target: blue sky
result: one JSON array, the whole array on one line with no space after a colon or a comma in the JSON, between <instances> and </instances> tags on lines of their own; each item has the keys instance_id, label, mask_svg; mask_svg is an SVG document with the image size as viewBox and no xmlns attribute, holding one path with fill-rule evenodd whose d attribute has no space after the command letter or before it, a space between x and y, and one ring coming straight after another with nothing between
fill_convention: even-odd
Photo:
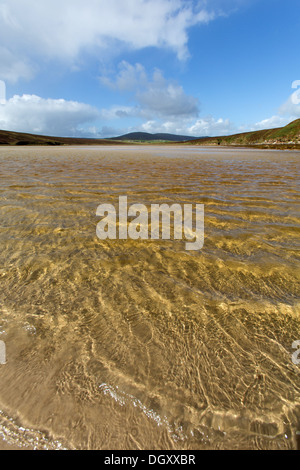
<instances>
[{"instance_id":1,"label":"blue sky","mask_svg":"<svg viewBox=\"0 0 300 470\"><path fill-rule=\"evenodd\" d=\"M64 136L110 137L134 131L165 132L196 136L233 134L237 132L282 126L300 117L299 99L292 99L300 90L292 87L300 78L299 56L300 0L109 0L0 0L0 95L0 129ZM6 86L6 101L3 95L4 82Z\"/></svg>"}]
</instances>

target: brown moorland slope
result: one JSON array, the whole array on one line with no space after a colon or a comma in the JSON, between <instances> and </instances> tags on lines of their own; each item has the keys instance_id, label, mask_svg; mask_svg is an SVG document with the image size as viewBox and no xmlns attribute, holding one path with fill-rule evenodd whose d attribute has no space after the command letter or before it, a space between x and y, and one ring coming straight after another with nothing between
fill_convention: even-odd
<instances>
[{"instance_id":1,"label":"brown moorland slope","mask_svg":"<svg viewBox=\"0 0 300 470\"><path fill-rule=\"evenodd\" d=\"M0 130L0 145L47 145L51 146L68 145L124 145L123 141L117 141L106 139L98 139L78 138L58 137L37 135L31 134Z\"/></svg>"}]
</instances>

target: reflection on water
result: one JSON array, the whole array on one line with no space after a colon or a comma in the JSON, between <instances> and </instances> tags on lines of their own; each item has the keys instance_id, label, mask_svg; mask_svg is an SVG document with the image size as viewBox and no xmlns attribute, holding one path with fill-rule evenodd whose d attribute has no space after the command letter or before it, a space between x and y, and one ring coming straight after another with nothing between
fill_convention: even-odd
<instances>
[{"instance_id":1,"label":"reflection on water","mask_svg":"<svg viewBox=\"0 0 300 470\"><path fill-rule=\"evenodd\" d=\"M202 149L194 147L150 147L92 148L2 148L0 152L0 280L0 339L6 343L7 364L0 366L0 437L14 446L43 449L297 449L296 431L300 429L300 367L292 363L292 343L300 338L299 265L300 228L299 153L270 151ZM200 252L186 252L183 241L100 241L96 236L96 207L103 203L117 204L119 195L128 195L128 203L194 203L205 204L205 245Z\"/></svg>"}]
</instances>

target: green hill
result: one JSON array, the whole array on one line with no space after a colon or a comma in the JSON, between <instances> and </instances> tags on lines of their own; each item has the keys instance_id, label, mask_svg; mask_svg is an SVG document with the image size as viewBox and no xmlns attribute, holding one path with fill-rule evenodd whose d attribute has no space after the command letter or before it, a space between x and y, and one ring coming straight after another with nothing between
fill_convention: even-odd
<instances>
[{"instance_id":1,"label":"green hill","mask_svg":"<svg viewBox=\"0 0 300 470\"><path fill-rule=\"evenodd\" d=\"M297 119L286 126L281 128L248 132L229 136L211 137L189 142L190 144L205 145L220 145L225 146L229 145L236 146L241 146L267 148L291 148L300 149L300 119Z\"/></svg>"}]
</instances>

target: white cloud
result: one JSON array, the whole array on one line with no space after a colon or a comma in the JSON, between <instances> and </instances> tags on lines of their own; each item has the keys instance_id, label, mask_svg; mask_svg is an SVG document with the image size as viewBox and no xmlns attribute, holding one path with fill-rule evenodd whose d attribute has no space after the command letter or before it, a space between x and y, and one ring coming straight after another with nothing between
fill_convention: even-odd
<instances>
[{"instance_id":1,"label":"white cloud","mask_svg":"<svg viewBox=\"0 0 300 470\"><path fill-rule=\"evenodd\" d=\"M300 89L297 90L297 91L292 94L289 98L279 109L279 114L284 115L289 115L294 117L294 119L300 118Z\"/></svg>"},{"instance_id":2,"label":"white cloud","mask_svg":"<svg viewBox=\"0 0 300 470\"><path fill-rule=\"evenodd\" d=\"M168 133L180 135L194 135L190 133L189 134L188 126L186 126L182 123L178 126L178 122L170 121L164 121L164 122L153 120L149 120L141 125L137 130L139 131L151 133L155 134L156 133Z\"/></svg>"},{"instance_id":3,"label":"white cloud","mask_svg":"<svg viewBox=\"0 0 300 470\"><path fill-rule=\"evenodd\" d=\"M289 123L296 118L290 117L286 117L275 115L269 118L268 118L256 123L252 126L250 130L263 130L277 128L285 126Z\"/></svg>"},{"instance_id":4,"label":"white cloud","mask_svg":"<svg viewBox=\"0 0 300 470\"><path fill-rule=\"evenodd\" d=\"M197 98L186 94L181 86L175 82L165 79L161 71L156 69L150 79L144 67L140 64L132 65L124 61L119 64L119 72L115 75L113 81L110 77L104 76L100 77L101 82L113 89L117 89L121 91L130 91L134 92L134 98L138 104L131 110L130 115L135 115L150 120L154 118L171 118L173 119L194 118L198 116L199 112L199 102Z\"/></svg>"},{"instance_id":5,"label":"white cloud","mask_svg":"<svg viewBox=\"0 0 300 470\"><path fill-rule=\"evenodd\" d=\"M157 70L154 73L152 81L148 83L147 89L143 91L139 91L136 96L143 110L145 116L149 115L161 117L173 117L173 119L187 117L197 117L199 113L199 103L197 98L186 94L181 86L166 80L163 76L161 72Z\"/></svg>"},{"instance_id":6,"label":"white cloud","mask_svg":"<svg viewBox=\"0 0 300 470\"><path fill-rule=\"evenodd\" d=\"M105 75L101 76L100 79L101 83L110 88L114 90L125 91L132 91L138 89L138 88L147 86L148 80L147 74L144 66L138 63L134 65L129 64L127 61L123 60L118 66L119 72L114 75L114 81L109 76Z\"/></svg>"},{"instance_id":7,"label":"white cloud","mask_svg":"<svg viewBox=\"0 0 300 470\"><path fill-rule=\"evenodd\" d=\"M184 135L197 137L212 136L227 135L234 132L235 128L229 120L225 120L221 118L217 120L210 116L194 121L190 120L177 121L171 120L162 122L155 120L150 120L142 124L138 129L138 130L151 133L171 133L179 135Z\"/></svg>"},{"instance_id":8,"label":"white cloud","mask_svg":"<svg viewBox=\"0 0 300 470\"><path fill-rule=\"evenodd\" d=\"M63 99L44 99L34 95L26 95L20 96L16 95L12 98L7 100L5 104L0 105L0 128L19 132L23 132L52 135L57 136L76 136L80 131L80 127L85 124L94 121L98 118L99 114L98 110L86 104L73 101L67 101Z\"/></svg>"},{"instance_id":9,"label":"white cloud","mask_svg":"<svg viewBox=\"0 0 300 470\"><path fill-rule=\"evenodd\" d=\"M221 118L217 119L211 116L199 119L189 127L189 133L196 136L215 136L226 135L234 133L236 130L235 126L231 123L229 119L225 119Z\"/></svg>"},{"instance_id":10,"label":"white cloud","mask_svg":"<svg viewBox=\"0 0 300 470\"><path fill-rule=\"evenodd\" d=\"M93 52L99 59L104 50L117 50L116 46L121 44L130 49L138 49L150 47L168 48L176 53L179 59L185 59L188 55L188 30L191 26L209 22L214 19L215 14L201 7L207 2L190 0L65 0L45 0L41 1L31 0L1 0L0 9L0 43L6 45L1 54L5 59L3 63L0 59L0 78L14 81L21 77L28 77L34 70L32 63L36 64L41 60L57 59L65 61L75 62L81 52L88 50Z\"/></svg>"},{"instance_id":11,"label":"white cloud","mask_svg":"<svg viewBox=\"0 0 300 470\"><path fill-rule=\"evenodd\" d=\"M99 113L99 118L105 121L111 121L111 120L127 118L132 117L138 117L140 114L140 110L136 107L135 107L116 105L117 106L113 106L110 108L103 108Z\"/></svg>"}]
</instances>

